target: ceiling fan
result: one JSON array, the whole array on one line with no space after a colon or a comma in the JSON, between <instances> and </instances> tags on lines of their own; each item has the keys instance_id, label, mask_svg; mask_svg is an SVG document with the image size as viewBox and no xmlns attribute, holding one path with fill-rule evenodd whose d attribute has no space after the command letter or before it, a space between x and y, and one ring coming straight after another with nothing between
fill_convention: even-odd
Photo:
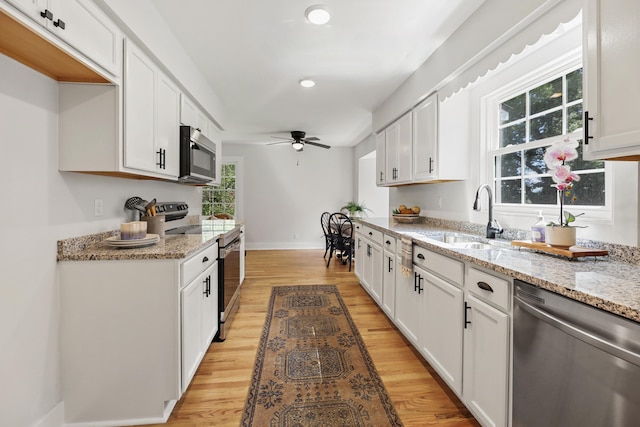
<instances>
[{"instance_id":1,"label":"ceiling fan","mask_svg":"<svg viewBox=\"0 0 640 427\"><path fill-rule=\"evenodd\" d=\"M320 141L320 139L316 137L310 137L306 138L306 132L302 131L291 131L291 138L285 138L276 136L272 136L272 138L282 139L285 141L271 143L267 145L270 145L287 143L291 143L291 146L297 151L303 151L305 144L327 149L331 148L330 146L319 143L315 141Z\"/></svg>"}]
</instances>

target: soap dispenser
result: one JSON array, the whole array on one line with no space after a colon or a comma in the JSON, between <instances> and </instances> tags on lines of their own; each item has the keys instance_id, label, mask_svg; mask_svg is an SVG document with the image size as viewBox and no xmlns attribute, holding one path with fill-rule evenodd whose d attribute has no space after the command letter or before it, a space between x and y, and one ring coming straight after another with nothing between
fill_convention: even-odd
<instances>
[{"instance_id":1,"label":"soap dispenser","mask_svg":"<svg viewBox=\"0 0 640 427\"><path fill-rule=\"evenodd\" d=\"M541 210L537 212L539 213L536 221L531 227L531 241L534 242L541 243L545 242L545 231L546 223Z\"/></svg>"}]
</instances>

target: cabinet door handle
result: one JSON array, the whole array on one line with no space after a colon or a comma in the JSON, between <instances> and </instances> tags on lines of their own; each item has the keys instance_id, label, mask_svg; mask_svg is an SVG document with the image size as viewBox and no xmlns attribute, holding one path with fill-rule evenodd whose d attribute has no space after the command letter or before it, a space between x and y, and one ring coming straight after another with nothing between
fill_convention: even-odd
<instances>
[{"instance_id":1,"label":"cabinet door handle","mask_svg":"<svg viewBox=\"0 0 640 427\"><path fill-rule=\"evenodd\" d=\"M203 293L207 298L209 295L209 284L210 276L207 276L203 281L204 286L205 284L205 289Z\"/></svg>"},{"instance_id":2,"label":"cabinet door handle","mask_svg":"<svg viewBox=\"0 0 640 427\"><path fill-rule=\"evenodd\" d=\"M384 172L380 171L380 182L384 181L383 180L383 173Z\"/></svg>"},{"instance_id":3,"label":"cabinet door handle","mask_svg":"<svg viewBox=\"0 0 640 427\"><path fill-rule=\"evenodd\" d=\"M46 9L45 10L40 12L40 16L46 19L53 20L53 14L50 10Z\"/></svg>"},{"instance_id":4,"label":"cabinet door handle","mask_svg":"<svg viewBox=\"0 0 640 427\"><path fill-rule=\"evenodd\" d=\"M162 168L162 149L159 149L156 153L158 156L158 162L155 164L160 168Z\"/></svg>"},{"instance_id":5,"label":"cabinet door handle","mask_svg":"<svg viewBox=\"0 0 640 427\"><path fill-rule=\"evenodd\" d=\"M589 117L589 115L588 111L584 111L584 121L583 125L584 131L584 136L583 140L585 145L588 145L590 139L594 139L592 138L594 137L589 135L589 122L593 120L593 117Z\"/></svg>"},{"instance_id":6,"label":"cabinet door handle","mask_svg":"<svg viewBox=\"0 0 640 427\"><path fill-rule=\"evenodd\" d=\"M478 284L477 285L480 289L491 292L494 292L492 288L488 283L481 281L476 283Z\"/></svg>"},{"instance_id":7,"label":"cabinet door handle","mask_svg":"<svg viewBox=\"0 0 640 427\"><path fill-rule=\"evenodd\" d=\"M64 21L60 20L62 19L57 19L59 20L53 22L53 24L55 27L59 27L60 29L64 30L66 26Z\"/></svg>"},{"instance_id":8,"label":"cabinet door handle","mask_svg":"<svg viewBox=\"0 0 640 427\"><path fill-rule=\"evenodd\" d=\"M166 149L162 149L162 169L166 169Z\"/></svg>"},{"instance_id":9,"label":"cabinet door handle","mask_svg":"<svg viewBox=\"0 0 640 427\"><path fill-rule=\"evenodd\" d=\"M422 293L423 289L421 285L421 282L425 279L419 274L414 272L414 291L417 291L419 294Z\"/></svg>"},{"instance_id":10,"label":"cabinet door handle","mask_svg":"<svg viewBox=\"0 0 640 427\"><path fill-rule=\"evenodd\" d=\"M388 257L388 272L391 272L393 270L392 267L392 258L390 257Z\"/></svg>"},{"instance_id":11,"label":"cabinet door handle","mask_svg":"<svg viewBox=\"0 0 640 427\"><path fill-rule=\"evenodd\" d=\"M467 303L465 300L464 307L464 329L467 329L467 325L470 325L471 323L468 319L468 310L472 309L471 308L471 306L467 304Z\"/></svg>"},{"instance_id":12,"label":"cabinet door handle","mask_svg":"<svg viewBox=\"0 0 640 427\"><path fill-rule=\"evenodd\" d=\"M432 157L429 157L429 173L433 173L433 161Z\"/></svg>"},{"instance_id":13,"label":"cabinet door handle","mask_svg":"<svg viewBox=\"0 0 640 427\"><path fill-rule=\"evenodd\" d=\"M417 258L422 259L420 260L425 260L425 258L423 254L419 253L418 255L417 253Z\"/></svg>"}]
</instances>

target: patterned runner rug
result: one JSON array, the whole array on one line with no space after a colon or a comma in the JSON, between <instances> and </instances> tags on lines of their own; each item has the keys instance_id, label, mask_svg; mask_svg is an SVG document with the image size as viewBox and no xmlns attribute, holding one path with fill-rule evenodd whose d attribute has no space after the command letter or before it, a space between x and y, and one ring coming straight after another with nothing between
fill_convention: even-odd
<instances>
[{"instance_id":1,"label":"patterned runner rug","mask_svg":"<svg viewBox=\"0 0 640 427\"><path fill-rule=\"evenodd\" d=\"M359 333L335 285L315 285L311 286L281 286L273 288L263 331L257 353L256 362L241 425L259 427L297 426L301 427L342 426L374 427L402 425Z\"/></svg>"}]
</instances>

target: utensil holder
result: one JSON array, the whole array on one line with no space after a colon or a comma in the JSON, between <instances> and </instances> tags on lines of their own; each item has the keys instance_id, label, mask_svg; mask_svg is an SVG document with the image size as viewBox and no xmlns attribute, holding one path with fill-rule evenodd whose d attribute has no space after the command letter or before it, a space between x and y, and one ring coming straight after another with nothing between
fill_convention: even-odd
<instances>
[{"instance_id":1,"label":"utensil holder","mask_svg":"<svg viewBox=\"0 0 640 427\"><path fill-rule=\"evenodd\" d=\"M147 232L150 234L157 234L160 238L165 237L165 215L158 215L156 216L142 216L141 220L147 222Z\"/></svg>"}]
</instances>

